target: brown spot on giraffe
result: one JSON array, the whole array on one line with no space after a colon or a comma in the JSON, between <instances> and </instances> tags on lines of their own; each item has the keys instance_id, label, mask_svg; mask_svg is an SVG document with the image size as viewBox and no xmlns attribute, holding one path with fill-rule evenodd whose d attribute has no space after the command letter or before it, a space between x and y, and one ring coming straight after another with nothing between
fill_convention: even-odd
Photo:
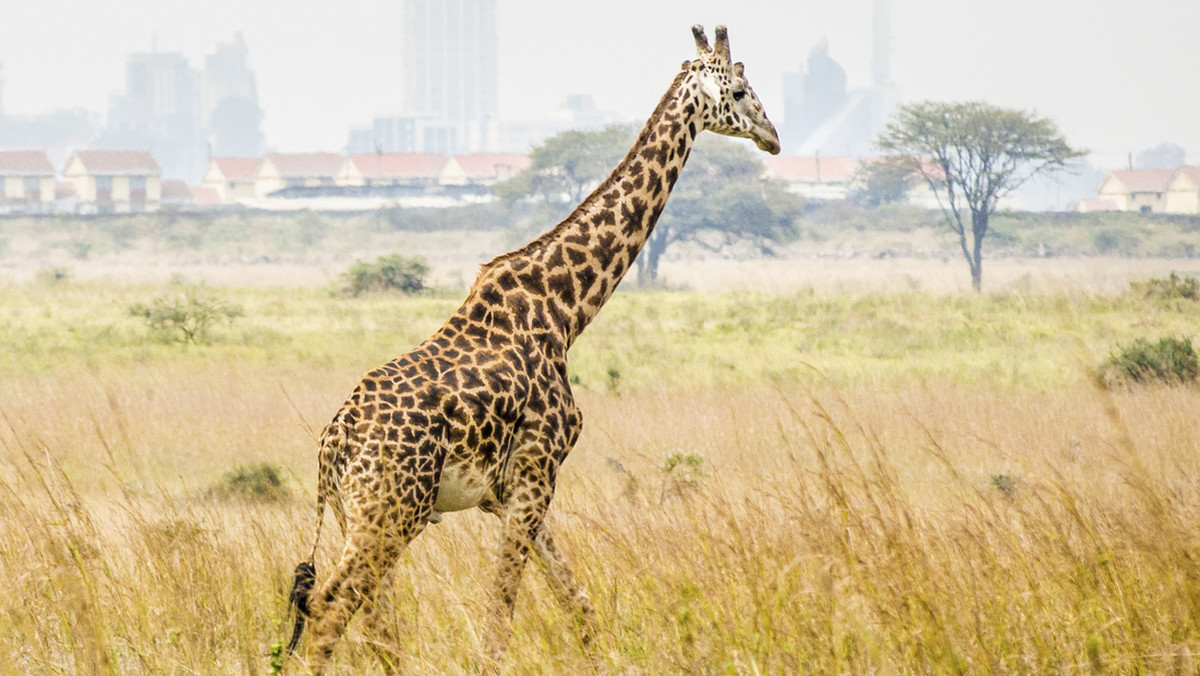
<instances>
[{"instance_id":1,"label":"brown spot on giraffe","mask_svg":"<svg viewBox=\"0 0 1200 676\"><path fill-rule=\"evenodd\" d=\"M299 640L306 618L312 623L307 650L309 670L320 674L351 617L361 608L386 670L394 669L400 659L385 623L377 622L391 571L404 547L442 513L477 507L501 518L503 532L489 611L483 625L489 660L500 656L507 646L514 600L528 554L539 557L557 599L578 619L583 642L591 641L595 613L587 594L573 577L544 522L560 467L581 433L582 419L567 378L567 351L606 302L649 237L700 129L752 139L763 151L779 153L778 136L739 67L731 67L726 29L718 26L711 50L701 27L693 27L699 57L684 64L621 164L566 219L533 241L484 265L461 308L426 342L366 375L320 435L318 459L317 522L311 555L298 568L293 600L299 610L289 652ZM344 551L331 573L309 598L324 509L329 505L344 536Z\"/></svg>"}]
</instances>

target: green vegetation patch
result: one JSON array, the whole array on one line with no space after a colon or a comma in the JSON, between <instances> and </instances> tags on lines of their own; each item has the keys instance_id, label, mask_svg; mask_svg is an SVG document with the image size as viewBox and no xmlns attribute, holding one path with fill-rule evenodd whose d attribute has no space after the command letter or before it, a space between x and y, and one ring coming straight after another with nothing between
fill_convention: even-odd
<instances>
[{"instance_id":1,"label":"green vegetation patch","mask_svg":"<svg viewBox=\"0 0 1200 676\"><path fill-rule=\"evenodd\" d=\"M288 499L291 495L291 491L284 478L284 470L278 465L266 461L246 466L239 465L233 470L225 474L220 481L210 489L209 494L217 498L272 502Z\"/></svg>"},{"instance_id":2,"label":"green vegetation patch","mask_svg":"<svg viewBox=\"0 0 1200 676\"><path fill-rule=\"evenodd\" d=\"M1149 383L1153 382L1175 385L1189 383L1195 381L1200 370L1200 363L1190 337L1164 337L1155 342L1151 342L1144 338L1138 338L1126 344L1118 346L1110 356L1102 370L1102 378L1109 383L1124 381L1135 383Z\"/></svg>"},{"instance_id":3,"label":"green vegetation patch","mask_svg":"<svg viewBox=\"0 0 1200 676\"><path fill-rule=\"evenodd\" d=\"M426 279L431 269L423 257L410 257L399 254L393 254L380 257L370 263L359 261L341 275L341 293L346 296L357 297L372 292L397 291L407 293L416 293L426 289Z\"/></svg>"}]
</instances>

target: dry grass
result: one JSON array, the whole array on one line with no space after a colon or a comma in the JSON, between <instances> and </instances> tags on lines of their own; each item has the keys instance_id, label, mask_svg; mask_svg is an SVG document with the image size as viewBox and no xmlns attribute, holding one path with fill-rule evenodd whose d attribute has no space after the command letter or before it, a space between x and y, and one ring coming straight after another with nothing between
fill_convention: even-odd
<instances>
[{"instance_id":1,"label":"dry grass","mask_svg":"<svg viewBox=\"0 0 1200 676\"><path fill-rule=\"evenodd\" d=\"M598 640L591 655L578 642L534 565L519 597L506 673L676 673L1195 673L1200 642L1200 440L1195 387L1096 390L1085 373L1105 345L1148 331L1176 332L1191 324L1191 306L1139 306L1133 299L1062 293L947 299L931 294L703 297L699 294L620 295L574 353L586 430L562 474L551 522L598 608ZM364 369L435 326L447 302L439 299L335 301L316 293L228 290L247 310L246 325L226 330L212 346L149 345L121 308L146 288L69 285L61 289L9 288L0 318L0 375L0 673L267 673L271 648L288 637L286 597L293 566L307 552L315 477L314 427L321 427ZM404 631L408 673L475 672L498 528L490 516L453 513L413 542L396 574L394 620ZM233 469L262 463L281 468L291 497L270 502L215 489ZM366 638L354 624L335 657L336 674L375 670ZM318 577L328 573L338 547L327 537L318 559ZM831 383L801 362L817 363L834 375ZM885 341L900 350L864 350Z\"/></svg>"},{"instance_id":2,"label":"dry grass","mask_svg":"<svg viewBox=\"0 0 1200 676\"><path fill-rule=\"evenodd\" d=\"M1162 388L1115 394L1092 390L996 395L982 387L949 385L904 389L833 388L649 389L623 395L583 394L588 430L562 476L553 523L597 605L600 625L595 660L615 673L1171 672L1193 672L1192 654L1200 649L1200 538L1200 429L1194 423L1196 390ZM0 648L6 673L263 673L269 647L286 637L286 587L309 533L314 450L300 420L314 420L344 393L320 375L290 373L287 399L275 384L219 369L214 373L169 373L132 383L98 382L86 375L26 386L6 402L0 520ZM429 529L411 547L397 574L396 622L406 631L411 673L472 672L497 529L487 516L465 512ZM587 673L592 665L534 568L519 601L508 673ZM213 498L205 490L236 464L265 459L289 468L297 497L277 504ZM374 669L365 638L353 630L338 654L338 674ZM328 542L317 568L328 572L335 548ZM666 471L670 456L694 458Z\"/></svg>"}]
</instances>

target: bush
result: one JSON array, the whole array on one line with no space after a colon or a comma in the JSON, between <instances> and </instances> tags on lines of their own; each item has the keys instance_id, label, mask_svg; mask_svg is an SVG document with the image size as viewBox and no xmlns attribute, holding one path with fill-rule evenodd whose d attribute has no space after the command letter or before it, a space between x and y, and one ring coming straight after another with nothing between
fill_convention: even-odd
<instances>
[{"instance_id":1,"label":"bush","mask_svg":"<svg viewBox=\"0 0 1200 676\"><path fill-rule=\"evenodd\" d=\"M207 339L208 333L212 326L220 322L231 322L245 313L240 306L225 302L205 294L198 289L186 289L179 296L156 298L149 303L135 303L128 306L129 314L144 319L152 333L166 341L176 341L186 343L199 343Z\"/></svg>"},{"instance_id":2,"label":"bush","mask_svg":"<svg viewBox=\"0 0 1200 676\"><path fill-rule=\"evenodd\" d=\"M227 499L239 499L257 501L280 501L290 497L290 491L284 481L282 468L274 464L264 462L248 466L238 466L231 472L225 474L221 482L210 491L212 495Z\"/></svg>"},{"instance_id":3,"label":"bush","mask_svg":"<svg viewBox=\"0 0 1200 676\"><path fill-rule=\"evenodd\" d=\"M1200 281L1192 277L1181 277L1172 271L1167 279L1153 278L1143 282L1132 282L1130 286L1132 291L1148 299L1161 300L1200 300Z\"/></svg>"},{"instance_id":4,"label":"bush","mask_svg":"<svg viewBox=\"0 0 1200 676\"><path fill-rule=\"evenodd\" d=\"M1114 228L1107 228L1093 234L1093 246L1098 254L1132 255L1140 244L1140 240L1137 236L1122 229Z\"/></svg>"},{"instance_id":5,"label":"bush","mask_svg":"<svg viewBox=\"0 0 1200 676\"><path fill-rule=\"evenodd\" d=\"M1126 345L1118 347L1115 353L1111 354L1101 373L1103 380L1108 383L1124 381L1137 383L1160 382L1168 384L1182 384L1194 381L1200 371L1200 364L1190 338L1180 338L1164 337L1153 344L1141 337Z\"/></svg>"},{"instance_id":6,"label":"bush","mask_svg":"<svg viewBox=\"0 0 1200 676\"><path fill-rule=\"evenodd\" d=\"M704 458L695 454L674 453L666 456L661 472L664 476L662 488L660 494L660 503L664 502L671 497L687 498L697 491L705 474L703 467Z\"/></svg>"},{"instance_id":7,"label":"bush","mask_svg":"<svg viewBox=\"0 0 1200 676\"><path fill-rule=\"evenodd\" d=\"M378 257L373 263L357 262L342 275L342 294L355 297L371 292L396 290L408 293L419 292L425 288L425 280L430 268L423 257L408 257L398 254Z\"/></svg>"}]
</instances>

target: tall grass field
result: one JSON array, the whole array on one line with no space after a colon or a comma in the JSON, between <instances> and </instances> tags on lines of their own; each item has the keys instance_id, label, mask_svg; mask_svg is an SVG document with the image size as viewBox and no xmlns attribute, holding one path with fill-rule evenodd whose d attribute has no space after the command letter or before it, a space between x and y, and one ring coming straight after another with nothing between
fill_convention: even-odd
<instances>
[{"instance_id":1,"label":"tall grass field","mask_svg":"<svg viewBox=\"0 0 1200 676\"><path fill-rule=\"evenodd\" d=\"M958 293L924 281L850 288L798 284L771 292L690 290L618 293L573 349L571 379L585 418L583 436L561 474L550 520L597 608L597 642L585 649L535 564L526 568L503 671L512 674L1196 673L1200 664L1200 391L1192 384L1107 382L1098 375L1114 351L1137 340L1195 336L1200 302L1187 298L1153 298L1124 283L1104 288L1031 278L1014 263L984 272L1009 281L982 295ZM458 305L459 292L339 298L324 287L88 280L50 275L0 284L0 674L240 674L303 673L301 662L279 654L291 630L287 601L293 566L308 552L314 502L317 434L366 370L422 341ZM397 567L392 621L403 638L407 674L475 673L499 530L495 518L473 511L449 514L414 541ZM130 310L189 292L238 312L220 316L191 339ZM377 671L368 636L354 623L333 658L334 674ZM325 537L316 562L321 580L339 554L337 537Z\"/></svg>"}]
</instances>

